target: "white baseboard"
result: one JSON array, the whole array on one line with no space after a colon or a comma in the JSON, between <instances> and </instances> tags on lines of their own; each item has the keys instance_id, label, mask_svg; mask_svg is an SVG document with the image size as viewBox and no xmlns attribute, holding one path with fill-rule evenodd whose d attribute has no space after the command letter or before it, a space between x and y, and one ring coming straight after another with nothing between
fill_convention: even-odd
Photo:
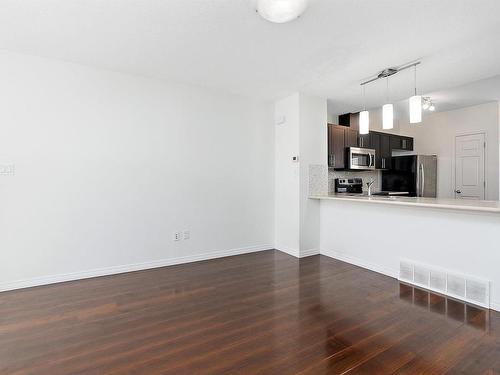
<instances>
[{"instance_id":1,"label":"white baseboard","mask_svg":"<svg viewBox=\"0 0 500 375\"><path fill-rule=\"evenodd\" d=\"M298 258L300 257L300 253L298 249L294 249L289 247L277 244L276 244L274 248L277 250L278 250L287 254L295 257Z\"/></svg>"},{"instance_id":2,"label":"white baseboard","mask_svg":"<svg viewBox=\"0 0 500 375\"><path fill-rule=\"evenodd\" d=\"M276 244L275 247L276 250L280 251L297 258L303 258L315 255L319 255L320 253L319 249L312 249L304 250L294 249L284 246Z\"/></svg>"},{"instance_id":3,"label":"white baseboard","mask_svg":"<svg viewBox=\"0 0 500 375\"><path fill-rule=\"evenodd\" d=\"M365 261L361 259L344 254L336 251L330 250L321 249L320 254L358 266L375 272L383 274L387 276L392 277L397 279L399 275L399 271L396 269L392 269L375 264Z\"/></svg>"},{"instance_id":4,"label":"white baseboard","mask_svg":"<svg viewBox=\"0 0 500 375\"><path fill-rule=\"evenodd\" d=\"M114 266L71 273L46 276L21 280L0 283L0 292L50 284L111 275L162 267L205 260L213 259L273 249L273 245L260 245L241 248L212 252L189 256L165 259L133 264Z\"/></svg>"},{"instance_id":5,"label":"white baseboard","mask_svg":"<svg viewBox=\"0 0 500 375\"><path fill-rule=\"evenodd\" d=\"M319 249L310 249L306 250L300 251L300 258L303 258L316 255L319 255L320 253Z\"/></svg>"},{"instance_id":6,"label":"white baseboard","mask_svg":"<svg viewBox=\"0 0 500 375\"><path fill-rule=\"evenodd\" d=\"M495 302L491 301L490 304L490 309L495 310L495 311L500 312L500 302Z\"/></svg>"}]
</instances>

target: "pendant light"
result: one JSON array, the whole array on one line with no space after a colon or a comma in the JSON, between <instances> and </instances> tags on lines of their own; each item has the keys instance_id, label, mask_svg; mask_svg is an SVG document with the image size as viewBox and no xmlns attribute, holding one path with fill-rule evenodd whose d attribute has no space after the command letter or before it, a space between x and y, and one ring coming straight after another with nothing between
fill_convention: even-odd
<instances>
[{"instance_id":1,"label":"pendant light","mask_svg":"<svg viewBox=\"0 0 500 375\"><path fill-rule=\"evenodd\" d=\"M414 79L415 83L414 92L414 96L410 97L409 102L409 107L410 123L412 124L421 123L422 119L422 97L419 95L417 95L417 69L415 64L414 69Z\"/></svg>"},{"instance_id":2,"label":"pendant light","mask_svg":"<svg viewBox=\"0 0 500 375\"><path fill-rule=\"evenodd\" d=\"M383 105L382 109L383 119L383 129L393 129L393 125L394 111L393 104L389 103L389 79L387 76L386 80L387 84L386 89L386 103L388 104Z\"/></svg>"},{"instance_id":3,"label":"pendant light","mask_svg":"<svg viewBox=\"0 0 500 375\"><path fill-rule=\"evenodd\" d=\"M366 109L365 90L365 85L363 85L363 106L364 110L360 112L359 117L359 134L363 135L369 133L369 113Z\"/></svg>"},{"instance_id":4,"label":"pendant light","mask_svg":"<svg viewBox=\"0 0 500 375\"><path fill-rule=\"evenodd\" d=\"M258 14L268 21L275 23L285 23L293 20L299 17L306 9L309 0L256 0L257 2L256 6Z\"/></svg>"}]
</instances>

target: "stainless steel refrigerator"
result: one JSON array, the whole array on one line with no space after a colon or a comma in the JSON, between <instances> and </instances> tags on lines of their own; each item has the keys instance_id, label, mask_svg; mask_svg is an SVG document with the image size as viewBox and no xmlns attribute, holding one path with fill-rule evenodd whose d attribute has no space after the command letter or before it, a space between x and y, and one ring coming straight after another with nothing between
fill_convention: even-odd
<instances>
[{"instance_id":1,"label":"stainless steel refrigerator","mask_svg":"<svg viewBox=\"0 0 500 375\"><path fill-rule=\"evenodd\" d=\"M382 171L382 190L389 192L408 192L409 196L426 197L436 197L437 193L437 155L408 155L406 156L400 156L392 157L392 169Z\"/></svg>"}]
</instances>

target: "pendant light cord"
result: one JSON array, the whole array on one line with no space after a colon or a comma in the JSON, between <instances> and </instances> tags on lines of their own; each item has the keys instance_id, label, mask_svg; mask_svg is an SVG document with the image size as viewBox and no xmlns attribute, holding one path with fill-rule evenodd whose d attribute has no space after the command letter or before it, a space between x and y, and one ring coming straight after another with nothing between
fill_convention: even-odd
<instances>
[{"instance_id":1,"label":"pendant light cord","mask_svg":"<svg viewBox=\"0 0 500 375\"><path fill-rule=\"evenodd\" d=\"M365 112L366 108L366 100L365 89L365 85L362 86L363 90L363 109Z\"/></svg>"},{"instance_id":2,"label":"pendant light cord","mask_svg":"<svg viewBox=\"0 0 500 375\"><path fill-rule=\"evenodd\" d=\"M415 64L414 69L414 84L415 86L414 91L414 95L417 96L417 67Z\"/></svg>"},{"instance_id":3,"label":"pendant light cord","mask_svg":"<svg viewBox=\"0 0 500 375\"><path fill-rule=\"evenodd\" d=\"M386 102L389 103L389 77L387 77L386 82Z\"/></svg>"}]
</instances>

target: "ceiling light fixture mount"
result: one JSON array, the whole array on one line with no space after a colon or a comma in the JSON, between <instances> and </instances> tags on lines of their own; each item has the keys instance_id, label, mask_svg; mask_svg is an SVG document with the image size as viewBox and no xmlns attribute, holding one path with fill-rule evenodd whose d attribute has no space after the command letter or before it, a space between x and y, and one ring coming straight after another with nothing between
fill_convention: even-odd
<instances>
[{"instance_id":1,"label":"ceiling light fixture mount","mask_svg":"<svg viewBox=\"0 0 500 375\"><path fill-rule=\"evenodd\" d=\"M361 82L361 86L368 84L377 80L389 77L402 71L410 68L415 67L422 63L419 61L415 61L417 62L413 62L397 67L393 67L387 68L378 73L375 77L369 78L368 80Z\"/></svg>"},{"instance_id":2,"label":"ceiling light fixture mount","mask_svg":"<svg viewBox=\"0 0 500 375\"><path fill-rule=\"evenodd\" d=\"M308 4L308 0L256 0L256 10L259 14L262 17L268 21L275 23L284 23L289 22L300 17L306 9Z\"/></svg>"}]
</instances>

